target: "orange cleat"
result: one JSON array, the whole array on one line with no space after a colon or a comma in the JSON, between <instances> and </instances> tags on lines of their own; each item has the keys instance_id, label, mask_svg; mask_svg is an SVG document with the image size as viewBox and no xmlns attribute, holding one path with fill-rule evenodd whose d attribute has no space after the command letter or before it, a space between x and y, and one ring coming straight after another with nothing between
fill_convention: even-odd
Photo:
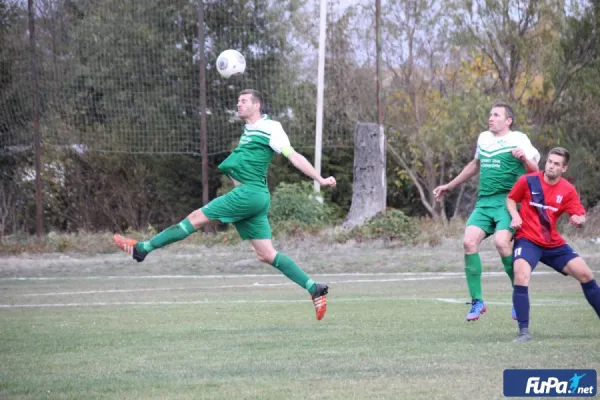
<instances>
[{"instance_id":1,"label":"orange cleat","mask_svg":"<svg viewBox=\"0 0 600 400\"><path fill-rule=\"evenodd\" d=\"M317 283L317 289L315 293L311 297L315 308L316 316L317 320L321 320L324 316L327 310L327 302L328 286L325 284L321 284Z\"/></svg>"},{"instance_id":2,"label":"orange cleat","mask_svg":"<svg viewBox=\"0 0 600 400\"><path fill-rule=\"evenodd\" d=\"M143 261L147 254L147 253L142 252L137 249L136 245L138 241L134 239L127 238L117 234L113 235L114 242L119 248L127 253L132 256L135 260L139 262Z\"/></svg>"}]
</instances>

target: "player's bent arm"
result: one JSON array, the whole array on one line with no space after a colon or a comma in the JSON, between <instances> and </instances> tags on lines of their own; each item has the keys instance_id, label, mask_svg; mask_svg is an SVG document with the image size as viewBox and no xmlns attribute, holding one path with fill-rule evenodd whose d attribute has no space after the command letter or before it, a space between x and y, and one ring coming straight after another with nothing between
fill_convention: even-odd
<instances>
[{"instance_id":1,"label":"player's bent arm","mask_svg":"<svg viewBox=\"0 0 600 400\"><path fill-rule=\"evenodd\" d=\"M310 162L303 156L295 151L291 145L288 137L280 123L274 121L269 124L271 136L269 144L274 151L283 155L298 169L311 178L317 181L321 184L323 179L317 172Z\"/></svg>"},{"instance_id":2,"label":"player's bent arm","mask_svg":"<svg viewBox=\"0 0 600 400\"><path fill-rule=\"evenodd\" d=\"M522 142L519 147L519 148L523 150L523 156L520 160L524 165L528 173L537 172L539 171L539 163L541 156L539 152L532 144L530 140L524 133L521 137Z\"/></svg>"},{"instance_id":3,"label":"player's bent arm","mask_svg":"<svg viewBox=\"0 0 600 400\"><path fill-rule=\"evenodd\" d=\"M479 173L480 167L480 160L476 158L466 165L460 173L453 180L448 183L448 186L452 189L468 180Z\"/></svg>"},{"instance_id":4,"label":"player's bent arm","mask_svg":"<svg viewBox=\"0 0 600 400\"><path fill-rule=\"evenodd\" d=\"M538 172L539 168L538 161L534 158L528 159L530 158L527 158L523 161L522 161L528 173Z\"/></svg>"},{"instance_id":5,"label":"player's bent arm","mask_svg":"<svg viewBox=\"0 0 600 400\"><path fill-rule=\"evenodd\" d=\"M517 207L517 202L509 197L507 197L506 202L506 206L508 211L513 219L515 218L520 217Z\"/></svg>"},{"instance_id":6,"label":"player's bent arm","mask_svg":"<svg viewBox=\"0 0 600 400\"><path fill-rule=\"evenodd\" d=\"M286 152L282 152L295 167L309 177L321 183L322 178L313 166L304 156L297 152L292 149L290 153L286 154Z\"/></svg>"},{"instance_id":7,"label":"player's bent arm","mask_svg":"<svg viewBox=\"0 0 600 400\"><path fill-rule=\"evenodd\" d=\"M581 203L579 196L574 188L573 188L563 201L565 206L565 210L571 217L576 216L581 218L582 216L584 222L585 220L586 211L584 207Z\"/></svg>"}]
</instances>

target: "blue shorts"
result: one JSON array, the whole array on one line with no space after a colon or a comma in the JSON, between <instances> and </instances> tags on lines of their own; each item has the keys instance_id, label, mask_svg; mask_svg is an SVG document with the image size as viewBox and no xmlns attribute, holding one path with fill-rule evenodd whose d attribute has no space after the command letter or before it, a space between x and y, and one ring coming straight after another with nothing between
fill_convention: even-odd
<instances>
[{"instance_id":1,"label":"blue shorts","mask_svg":"<svg viewBox=\"0 0 600 400\"><path fill-rule=\"evenodd\" d=\"M541 262L546 265L563 274L564 275L568 275L562 271L569 261L580 256L567 244L553 248L544 248L524 238L520 238L515 241L513 249L513 262L518 259L523 259L529 263L533 271L538 263Z\"/></svg>"}]
</instances>

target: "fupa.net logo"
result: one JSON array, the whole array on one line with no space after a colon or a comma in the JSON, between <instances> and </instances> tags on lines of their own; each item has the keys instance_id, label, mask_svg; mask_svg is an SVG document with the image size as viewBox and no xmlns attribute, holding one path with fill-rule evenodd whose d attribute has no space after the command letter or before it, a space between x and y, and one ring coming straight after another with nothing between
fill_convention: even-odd
<instances>
[{"instance_id":1,"label":"fupa.net logo","mask_svg":"<svg viewBox=\"0 0 600 400\"><path fill-rule=\"evenodd\" d=\"M504 371L504 395L509 397L594 397L597 393L597 374L595 370L572 370L558 369L554 370L548 369L533 370L519 369L509 369Z\"/></svg>"}]
</instances>

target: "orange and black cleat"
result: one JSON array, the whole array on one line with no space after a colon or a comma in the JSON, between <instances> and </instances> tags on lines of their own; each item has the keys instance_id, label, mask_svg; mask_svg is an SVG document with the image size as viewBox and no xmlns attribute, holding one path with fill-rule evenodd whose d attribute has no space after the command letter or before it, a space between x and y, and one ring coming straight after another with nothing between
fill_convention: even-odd
<instances>
[{"instance_id":1,"label":"orange and black cleat","mask_svg":"<svg viewBox=\"0 0 600 400\"><path fill-rule=\"evenodd\" d=\"M324 316L327 310L327 302L328 286L325 284L317 283L317 289L311 297L315 308L317 320L321 320Z\"/></svg>"},{"instance_id":2,"label":"orange and black cleat","mask_svg":"<svg viewBox=\"0 0 600 400\"><path fill-rule=\"evenodd\" d=\"M137 240L121 236L121 235L116 234L112 236L115 242L115 243L119 248L127 253L133 257L136 261L141 262L145 259L147 253L139 251L136 246L138 242Z\"/></svg>"}]
</instances>

